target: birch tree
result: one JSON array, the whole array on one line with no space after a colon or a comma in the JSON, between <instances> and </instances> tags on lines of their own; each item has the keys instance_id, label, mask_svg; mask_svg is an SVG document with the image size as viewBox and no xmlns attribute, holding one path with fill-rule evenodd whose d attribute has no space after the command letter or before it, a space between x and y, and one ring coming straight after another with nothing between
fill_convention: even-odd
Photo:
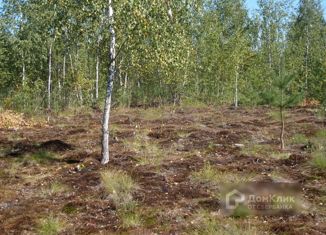
<instances>
[{"instance_id":1,"label":"birch tree","mask_svg":"<svg viewBox=\"0 0 326 235\"><path fill-rule=\"evenodd\" d=\"M109 56L110 62L109 66L107 88L104 109L102 128L102 159L101 163L106 165L109 161L109 125L111 106L113 86L113 82L115 77L116 69L116 37L114 25L114 10L112 0L108 0L108 9L109 29L110 35Z\"/></svg>"},{"instance_id":2,"label":"birch tree","mask_svg":"<svg viewBox=\"0 0 326 235\"><path fill-rule=\"evenodd\" d=\"M287 58L287 66L288 70L294 72L296 83L305 93L305 98L312 98L321 99L321 98L325 92L323 81L325 81L326 73L325 61L326 55L326 22L324 17L320 0L301 0L299 4L299 10L290 25L290 31L288 35Z\"/></svg>"}]
</instances>

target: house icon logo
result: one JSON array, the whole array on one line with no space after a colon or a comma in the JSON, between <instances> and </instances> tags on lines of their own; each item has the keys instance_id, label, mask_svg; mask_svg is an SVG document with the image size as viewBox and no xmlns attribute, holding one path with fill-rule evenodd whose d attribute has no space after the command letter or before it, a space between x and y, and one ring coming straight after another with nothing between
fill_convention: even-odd
<instances>
[{"instance_id":1,"label":"house icon logo","mask_svg":"<svg viewBox=\"0 0 326 235\"><path fill-rule=\"evenodd\" d=\"M227 194L226 195L226 209L228 209L233 210L237 208L237 206L245 202L245 195L239 191L235 189Z\"/></svg>"}]
</instances>

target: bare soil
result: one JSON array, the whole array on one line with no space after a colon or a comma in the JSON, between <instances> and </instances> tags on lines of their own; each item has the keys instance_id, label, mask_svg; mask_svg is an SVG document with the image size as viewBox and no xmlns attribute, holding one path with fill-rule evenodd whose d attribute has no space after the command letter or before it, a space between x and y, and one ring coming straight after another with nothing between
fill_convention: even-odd
<instances>
[{"instance_id":1,"label":"bare soil","mask_svg":"<svg viewBox=\"0 0 326 235\"><path fill-rule=\"evenodd\" d=\"M199 210L204 209L212 213L220 213L222 199L214 196L210 185L197 183L191 180L191 174L201 169L208 162L220 171L242 175L253 175L256 181L276 181L271 175L282 175L281 180L297 184L309 209L290 213L271 215L255 215L250 218L239 218L245 222L250 220L253 225L273 234L326 234L326 172L312 167L310 163L311 157L308 146L288 143L285 152L290 156L286 159L271 157L273 152L280 153L278 139L280 126L278 121L269 116L270 109L262 107L251 109L242 108L235 110L227 107L193 108L163 108L158 110L156 118L153 110L134 109L114 110L111 121L114 127L110 142L111 162L106 166L100 166L101 113L96 111L84 114L54 117L50 124L18 129L0 129L0 234L35 234L39 219L51 215L60 216L67 224L62 234L97 234L101 233L154 234L185 234L191 229L193 216ZM100 171L115 169L126 171L139 185L134 197L140 207L143 224L140 228L123 229L115 207L101 184ZM288 112L286 135L288 142L293 135L300 133L312 138L318 130L324 129L325 122L316 117L314 110L296 108ZM125 141L132 141L141 132L145 132L149 141L155 142L163 150L164 156L162 163L155 165L139 165L139 154L125 147ZM48 193L47 189L54 183L59 183L68 187L67 191ZM270 150L254 153L246 153L243 149L251 145L261 146ZM52 154L41 159L33 160L33 155L41 152ZM150 111L154 113L150 118L143 114Z\"/></svg>"}]
</instances>

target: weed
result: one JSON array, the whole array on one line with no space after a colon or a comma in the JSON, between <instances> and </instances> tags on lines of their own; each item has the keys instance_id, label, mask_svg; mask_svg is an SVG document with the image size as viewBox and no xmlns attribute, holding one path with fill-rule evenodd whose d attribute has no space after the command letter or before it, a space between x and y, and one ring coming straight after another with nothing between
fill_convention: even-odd
<instances>
[{"instance_id":1,"label":"weed","mask_svg":"<svg viewBox=\"0 0 326 235\"><path fill-rule=\"evenodd\" d=\"M64 228L65 226L63 222L57 218L52 216L49 216L49 217L42 219L39 222L37 230L37 234L42 235L56 235L60 233Z\"/></svg>"}]
</instances>

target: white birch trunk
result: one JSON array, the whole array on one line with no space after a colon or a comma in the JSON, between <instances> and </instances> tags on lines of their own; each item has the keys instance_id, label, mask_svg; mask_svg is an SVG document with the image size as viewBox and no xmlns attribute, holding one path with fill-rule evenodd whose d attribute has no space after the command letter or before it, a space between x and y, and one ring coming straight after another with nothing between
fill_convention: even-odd
<instances>
[{"instance_id":1,"label":"white birch trunk","mask_svg":"<svg viewBox=\"0 0 326 235\"><path fill-rule=\"evenodd\" d=\"M62 80L62 86L63 86L65 81L66 75L66 55L64 55L63 60L63 72L62 77L63 75Z\"/></svg>"},{"instance_id":2,"label":"white birch trunk","mask_svg":"<svg viewBox=\"0 0 326 235\"><path fill-rule=\"evenodd\" d=\"M115 77L116 67L115 59L116 55L116 36L114 26L114 13L112 4L112 0L108 0L109 10L109 16L108 14L110 24L109 29L111 37L110 42L110 55L109 53L110 60L110 64L108 76L107 92L105 102L103 118L102 129L102 159L101 163L106 165L109 161L109 121L110 117L111 103L113 87L113 81Z\"/></svg>"},{"instance_id":3,"label":"white birch trunk","mask_svg":"<svg viewBox=\"0 0 326 235\"><path fill-rule=\"evenodd\" d=\"M22 81L23 85L25 85L26 77L26 72L25 59L24 52L22 55Z\"/></svg>"},{"instance_id":4,"label":"white birch trunk","mask_svg":"<svg viewBox=\"0 0 326 235\"><path fill-rule=\"evenodd\" d=\"M96 74L95 89L95 97L96 101L98 100L99 96L99 66L100 64L99 57L97 54L96 61Z\"/></svg>"},{"instance_id":5,"label":"white birch trunk","mask_svg":"<svg viewBox=\"0 0 326 235\"><path fill-rule=\"evenodd\" d=\"M238 107L238 83L239 75L238 66L236 66L236 70L235 73L236 71L235 78L235 102L234 102L236 110Z\"/></svg>"},{"instance_id":6,"label":"white birch trunk","mask_svg":"<svg viewBox=\"0 0 326 235\"><path fill-rule=\"evenodd\" d=\"M128 81L128 75L126 72L124 80L124 94L126 94Z\"/></svg>"},{"instance_id":7,"label":"white birch trunk","mask_svg":"<svg viewBox=\"0 0 326 235\"><path fill-rule=\"evenodd\" d=\"M52 109L51 108L51 93L52 77L52 42L49 49L49 54L48 58L49 56L48 67L48 110Z\"/></svg>"}]
</instances>

